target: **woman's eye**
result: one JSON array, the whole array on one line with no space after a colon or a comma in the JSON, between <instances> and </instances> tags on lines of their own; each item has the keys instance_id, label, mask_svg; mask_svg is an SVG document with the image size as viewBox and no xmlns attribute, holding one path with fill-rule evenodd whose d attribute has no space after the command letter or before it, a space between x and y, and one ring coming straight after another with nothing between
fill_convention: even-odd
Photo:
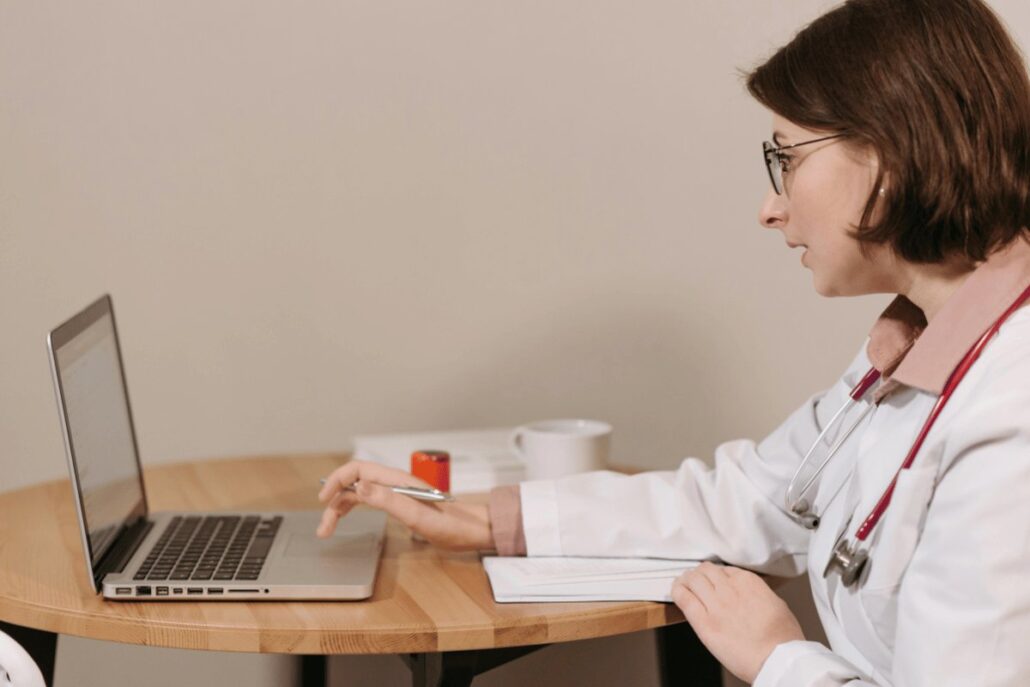
<instances>
[{"instance_id":1,"label":"woman's eye","mask_svg":"<svg viewBox=\"0 0 1030 687\"><path fill-rule=\"evenodd\" d=\"M790 155L780 153L778 156L778 160L780 167L782 173L786 173L790 171L793 157Z\"/></svg>"}]
</instances>

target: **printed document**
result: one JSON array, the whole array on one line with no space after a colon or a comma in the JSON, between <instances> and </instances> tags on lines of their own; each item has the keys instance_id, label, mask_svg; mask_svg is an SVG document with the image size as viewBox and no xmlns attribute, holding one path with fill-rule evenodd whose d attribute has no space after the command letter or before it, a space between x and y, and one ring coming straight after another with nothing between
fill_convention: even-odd
<instances>
[{"instance_id":1,"label":"printed document","mask_svg":"<svg viewBox=\"0 0 1030 687\"><path fill-rule=\"evenodd\" d=\"M625 558L550 557L503 557L491 556L483 558L483 564L489 578L495 599L498 603L517 602L615 601L626 600L642 600L671 602L671 585L683 572L697 566L701 561Z\"/></svg>"}]
</instances>

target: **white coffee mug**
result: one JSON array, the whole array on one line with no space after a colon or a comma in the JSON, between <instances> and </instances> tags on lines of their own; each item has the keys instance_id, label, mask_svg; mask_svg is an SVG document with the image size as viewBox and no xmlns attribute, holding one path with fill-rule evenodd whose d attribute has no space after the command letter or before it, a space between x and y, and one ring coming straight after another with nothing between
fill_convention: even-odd
<instances>
[{"instance_id":1,"label":"white coffee mug","mask_svg":"<svg viewBox=\"0 0 1030 687\"><path fill-rule=\"evenodd\" d=\"M547 479L607 468L612 428L609 424L594 420L568 419L535 422L515 428L511 440L512 450L523 459L526 466L526 476L528 480Z\"/></svg>"}]
</instances>

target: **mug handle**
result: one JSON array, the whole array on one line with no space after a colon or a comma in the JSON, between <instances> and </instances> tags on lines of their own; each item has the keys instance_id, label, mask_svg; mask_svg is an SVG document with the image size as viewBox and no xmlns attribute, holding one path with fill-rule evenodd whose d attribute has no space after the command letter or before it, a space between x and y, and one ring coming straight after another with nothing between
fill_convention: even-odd
<instances>
[{"instance_id":1,"label":"mug handle","mask_svg":"<svg viewBox=\"0 0 1030 687\"><path fill-rule=\"evenodd\" d=\"M523 427L518 427L512 432L509 443L510 448L515 454L521 458L523 457L522 444Z\"/></svg>"}]
</instances>

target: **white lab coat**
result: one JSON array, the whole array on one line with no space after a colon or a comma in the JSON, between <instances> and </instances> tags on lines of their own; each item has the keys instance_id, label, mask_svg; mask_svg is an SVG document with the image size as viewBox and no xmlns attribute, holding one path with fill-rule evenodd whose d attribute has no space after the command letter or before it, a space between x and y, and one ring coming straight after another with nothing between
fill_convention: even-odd
<instances>
[{"instance_id":1,"label":"white lab coat","mask_svg":"<svg viewBox=\"0 0 1030 687\"><path fill-rule=\"evenodd\" d=\"M822 522L816 531L806 530L786 514L783 494L805 452L870 364L864 347L834 387L810 399L763 441L735 440L717 447L714 468L688 457L677 470L628 476L599 472L521 485L522 509L528 555L643 556L674 558L712 558L773 575L790 576L808 572L816 605L831 647L801 640L781 645L767 658L755 686L798 687L832 685L977 685L1030 685L1030 306L1013 314L965 377L931 430L912 468L900 476L890 506L869 539L870 561L857 587L845 588L837 574L825 579L822 572L842 531L851 539L902 462L937 397L920 389L900 387L866 418L825 469L814 501ZM850 426L857 409L837 427Z\"/></svg>"}]
</instances>

